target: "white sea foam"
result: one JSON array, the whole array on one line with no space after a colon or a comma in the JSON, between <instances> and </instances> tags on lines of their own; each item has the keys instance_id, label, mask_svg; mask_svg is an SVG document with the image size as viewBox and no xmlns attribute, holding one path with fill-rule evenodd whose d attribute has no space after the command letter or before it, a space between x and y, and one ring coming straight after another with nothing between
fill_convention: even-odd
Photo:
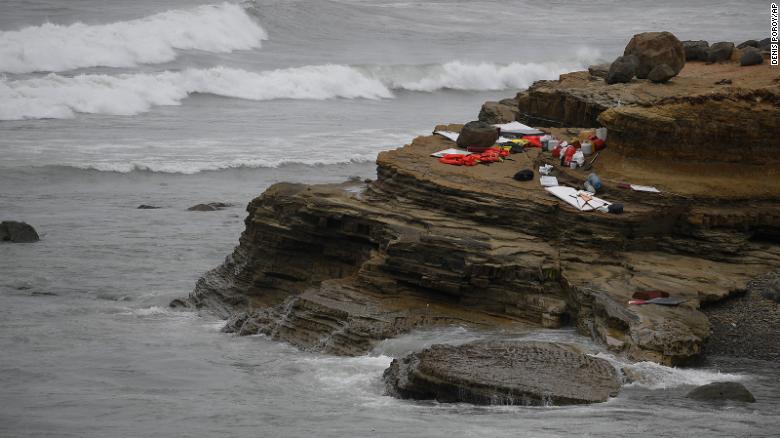
<instances>
[{"instance_id":1,"label":"white sea foam","mask_svg":"<svg viewBox=\"0 0 780 438\"><path fill-rule=\"evenodd\" d=\"M692 368L682 368L670 367L647 361L634 363L628 362L605 352L594 355L610 361L617 369L626 369L631 371L635 379L629 386L637 386L652 389L664 389L687 385L698 386L721 381L735 381L744 380L747 376L730 373L722 373L718 371Z\"/></svg>"},{"instance_id":2,"label":"white sea foam","mask_svg":"<svg viewBox=\"0 0 780 438\"><path fill-rule=\"evenodd\" d=\"M0 120L11 120L53 118L72 118L77 113L120 115L132 115L148 112L153 106L168 105L179 105L183 99L194 93L205 93L248 100L357 98L372 99L393 98L393 90L405 90L431 92L444 89L469 90L492 90L525 88L535 80L556 78L559 74L583 67L576 61L569 63L514 63L506 65L484 63L476 64L454 61L442 65L426 66L374 66L362 67L328 64L255 72L223 67L165 72L110 75L100 74L83 74L70 77L53 73L41 77L13 80L0 77Z\"/></svg>"},{"instance_id":3,"label":"white sea foam","mask_svg":"<svg viewBox=\"0 0 780 438\"><path fill-rule=\"evenodd\" d=\"M171 10L135 20L96 25L77 23L66 25L47 23L37 26L26 27L20 30L0 32L0 72L15 73L26 73L38 71L62 71L93 66L129 67L141 64L168 62L176 58L176 50L194 49L220 53L257 48L268 37L263 28L251 18L241 6L227 3L216 5L208 5L185 10Z\"/></svg>"}]
</instances>

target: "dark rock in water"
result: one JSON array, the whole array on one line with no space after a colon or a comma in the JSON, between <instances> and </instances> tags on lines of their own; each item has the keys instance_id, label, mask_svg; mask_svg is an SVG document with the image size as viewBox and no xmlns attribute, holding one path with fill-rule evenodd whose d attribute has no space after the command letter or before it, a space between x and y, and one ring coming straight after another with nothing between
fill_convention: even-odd
<instances>
[{"instance_id":1,"label":"dark rock in water","mask_svg":"<svg viewBox=\"0 0 780 438\"><path fill-rule=\"evenodd\" d=\"M707 61L708 57L709 42L702 40L696 41L692 41L683 41L682 43L684 48L686 61Z\"/></svg>"},{"instance_id":2,"label":"dark rock in water","mask_svg":"<svg viewBox=\"0 0 780 438\"><path fill-rule=\"evenodd\" d=\"M39 236L34 228L30 225L24 222L8 221L0 222L0 241L8 241L16 243L30 243L40 241Z\"/></svg>"},{"instance_id":3,"label":"dark rock in water","mask_svg":"<svg viewBox=\"0 0 780 438\"><path fill-rule=\"evenodd\" d=\"M681 71L685 64L686 57L683 45L674 35L668 32L645 32L633 36L624 50L624 56L631 55L636 55L639 61L636 72L636 76L641 79L647 78L650 72L657 66L661 64L666 64L671 67L675 75Z\"/></svg>"},{"instance_id":4,"label":"dark rock in water","mask_svg":"<svg viewBox=\"0 0 780 438\"><path fill-rule=\"evenodd\" d=\"M172 308L188 308L190 307L187 302L181 299L174 299L169 303L169 307Z\"/></svg>"},{"instance_id":5,"label":"dark rock in water","mask_svg":"<svg viewBox=\"0 0 780 438\"><path fill-rule=\"evenodd\" d=\"M610 68L610 64L598 64L594 65L591 65L588 67L588 71L591 76L606 79Z\"/></svg>"},{"instance_id":6,"label":"dark rock in water","mask_svg":"<svg viewBox=\"0 0 780 438\"><path fill-rule=\"evenodd\" d=\"M629 56L619 56L610 66L606 79L606 84L626 83L630 82L635 75L638 64L638 57L631 55Z\"/></svg>"},{"instance_id":7,"label":"dark rock in water","mask_svg":"<svg viewBox=\"0 0 780 438\"><path fill-rule=\"evenodd\" d=\"M744 42L738 45L737 44L737 49L743 49L749 47L757 48L761 47L759 41L755 40L748 40Z\"/></svg>"},{"instance_id":8,"label":"dark rock in water","mask_svg":"<svg viewBox=\"0 0 780 438\"><path fill-rule=\"evenodd\" d=\"M756 401L751 392L742 384L735 382L716 382L698 387L689 392L686 397L697 400L704 401L723 401L728 400L752 403Z\"/></svg>"},{"instance_id":9,"label":"dark rock in water","mask_svg":"<svg viewBox=\"0 0 780 438\"><path fill-rule=\"evenodd\" d=\"M142 204L138 206L137 209L160 209L161 207L144 204Z\"/></svg>"},{"instance_id":10,"label":"dark rock in water","mask_svg":"<svg viewBox=\"0 0 780 438\"><path fill-rule=\"evenodd\" d=\"M730 60L733 52L735 48L733 42L719 42L713 44L708 50L707 62L711 63L722 62Z\"/></svg>"},{"instance_id":11,"label":"dark rock in water","mask_svg":"<svg viewBox=\"0 0 780 438\"><path fill-rule=\"evenodd\" d=\"M668 81L676 75L674 71L671 67L666 64L660 64L653 68L650 72L648 76L649 80L655 83L663 83Z\"/></svg>"},{"instance_id":12,"label":"dark rock in water","mask_svg":"<svg viewBox=\"0 0 780 438\"><path fill-rule=\"evenodd\" d=\"M436 345L393 361L384 374L387 391L391 395L402 398L421 399L434 399L440 402L465 402L477 404L520 405L555 405L584 404L605 401L619 392L620 384L616 370L607 360L585 355L572 345L545 342L481 341L458 346L446 345Z\"/></svg>"},{"instance_id":13,"label":"dark rock in water","mask_svg":"<svg viewBox=\"0 0 780 438\"><path fill-rule=\"evenodd\" d=\"M740 58L740 66L747 66L758 65L763 63L764 59L759 49L751 47L747 47L743 52Z\"/></svg>"},{"instance_id":14,"label":"dark rock in water","mask_svg":"<svg viewBox=\"0 0 780 438\"><path fill-rule=\"evenodd\" d=\"M499 102L488 101L483 104L478 116L478 120L490 124L501 124L515 121L518 113L517 105L513 106L506 105Z\"/></svg>"},{"instance_id":15,"label":"dark rock in water","mask_svg":"<svg viewBox=\"0 0 780 438\"><path fill-rule=\"evenodd\" d=\"M221 210L228 207L233 206L230 204L218 202L211 202L213 203L202 204L198 204L189 208L188 207L188 211L214 211Z\"/></svg>"},{"instance_id":16,"label":"dark rock in water","mask_svg":"<svg viewBox=\"0 0 780 438\"><path fill-rule=\"evenodd\" d=\"M457 145L464 149L469 147L478 148L488 148L494 145L499 135L498 129L490 124L482 121L472 121L465 124L462 129L457 140Z\"/></svg>"}]
</instances>

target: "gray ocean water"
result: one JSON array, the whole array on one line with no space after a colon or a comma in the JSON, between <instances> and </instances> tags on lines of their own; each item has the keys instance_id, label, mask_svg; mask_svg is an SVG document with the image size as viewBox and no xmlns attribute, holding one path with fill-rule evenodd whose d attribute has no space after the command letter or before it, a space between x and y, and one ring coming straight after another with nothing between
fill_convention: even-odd
<instances>
[{"instance_id":1,"label":"gray ocean water","mask_svg":"<svg viewBox=\"0 0 780 438\"><path fill-rule=\"evenodd\" d=\"M484 407L401 401L384 396L380 376L394 357L432 343L503 337L565 340L582 343L619 366L627 366L569 330L516 333L474 333L461 328L416 333L385 342L365 357L342 358L306 353L262 337L236 337L220 333L221 321L207 314L169 311L166 303L189 293L199 275L220 263L238 241L247 202L275 181L334 182L353 176L374 177L373 159L379 151L397 147L440 123L472 120L483 101L510 96L530 83L616 56L634 32L664 29L686 39L741 41L768 33L768 3L715 1L440 1L420 2L340 0L212 2L201 0L6 0L0 2L0 220L27 220L43 235L37 244L0 244L0 437L117 437L568 436L779 436L780 370L777 363L714 358L697 369L673 369L647 363L629 364L647 378L645 383L626 386L617 398L600 405L562 408ZM706 406L683 398L692 385L737 378L755 392L757 404ZM209 213L186 212L188 206L209 201L230 202L236 207ZM153 204L161 209L137 210L138 204Z\"/></svg>"}]
</instances>

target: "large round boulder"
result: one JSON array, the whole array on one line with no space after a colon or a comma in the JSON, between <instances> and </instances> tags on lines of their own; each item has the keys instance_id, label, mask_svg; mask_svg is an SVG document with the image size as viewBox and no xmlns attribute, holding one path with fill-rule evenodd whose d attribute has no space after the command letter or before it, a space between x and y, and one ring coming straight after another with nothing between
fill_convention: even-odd
<instances>
[{"instance_id":1,"label":"large round boulder","mask_svg":"<svg viewBox=\"0 0 780 438\"><path fill-rule=\"evenodd\" d=\"M716 382L698 387L689 392L686 397L696 400L703 401L724 401L728 400L746 402L751 403L755 402L755 398L745 386L736 382Z\"/></svg>"},{"instance_id":2,"label":"large round boulder","mask_svg":"<svg viewBox=\"0 0 780 438\"><path fill-rule=\"evenodd\" d=\"M457 145L461 148L488 148L493 146L499 137L499 130L490 124L482 121L472 121L465 124L461 130L457 140Z\"/></svg>"},{"instance_id":3,"label":"large round boulder","mask_svg":"<svg viewBox=\"0 0 780 438\"><path fill-rule=\"evenodd\" d=\"M636 74L636 70L638 66L638 58L632 54L628 56L619 56L610 66L605 79L607 84L626 83L630 82Z\"/></svg>"},{"instance_id":4,"label":"large round boulder","mask_svg":"<svg viewBox=\"0 0 780 438\"><path fill-rule=\"evenodd\" d=\"M0 241L7 241L17 243L30 243L39 241L39 236L34 228L30 225L24 222L8 221L0 222Z\"/></svg>"},{"instance_id":5,"label":"large round boulder","mask_svg":"<svg viewBox=\"0 0 780 438\"><path fill-rule=\"evenodd\" d=\"M764 60L763 56L760 50L756 48L752 47L746 47L742 52L740 59L740 66L749 66L762 64Z\"/></svg>"},{"instance_id":6,"label":"large round boulder","mask_svg":"<svg viewBox=\"0 0 780 438\"><path fill-rule=\"evenodd\" d=\"M448 345L436 345L393 361L383 375L388 393L396 397L445 402L464 402L478 404L521 405L563 405L602 402L618 394L621 385L615 368L606 360L586 355L573 346L564 344L544 342L492 341L481 341L458 346Z\"/></svg>"},{"instance_id":7,"label":"large round boulder","mask_svg":"<svg viewBox=\"0 0 780 438\"><path fill-rule=\"evenodd\" d=\"M708 55L709 43L703 40L693 41L683 41L682 43L684 48L686 61L707 61Z\"/></svg>"},{"instance_id":8,"label":"large round boulder","mask_svg":"<svg viewBox=\"0 0 780 438\"><path fill-rule=\"evenodd\" d=\"M669 32L647 32L634 35L624 50L624 56L631 55L635 55L638 59L639 63L637 69L636 76L641 79L647 78L651 70L661 64L666 64L672 68L676 75L681 71L685 64L686 57L683 45L678 38Z\"/></svg>"},{"instance_id":9,"label":"large round boulder","mask_svg":"<svg viewBox=\"0 0 780 438\"><path fill-rule=\"evenodd\" d=\"M722 62L730 60L733 52L735 48L734 43L730 42L719 42L711 45L708 51L708 55L707 62L711 63Z\"/></svg>"}]
</instances>

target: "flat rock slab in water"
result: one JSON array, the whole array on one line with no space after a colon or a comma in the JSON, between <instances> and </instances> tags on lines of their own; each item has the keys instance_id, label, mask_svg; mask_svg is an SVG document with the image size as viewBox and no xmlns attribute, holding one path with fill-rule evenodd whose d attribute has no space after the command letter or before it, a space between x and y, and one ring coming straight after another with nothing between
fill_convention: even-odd
<instances>
[{"instance_id":1,"label":"flat rock slab in water","mask_svg":"<svg viewBox=\"0 0 780 438\"><path fill-rule=\"evenodd\" d=\"M440 402L465 402L477 404L520 405L555 405L584 404L605 401L619 392L620 384L616 371L608 361L581 353L575 346L547 342L482 341L458 346L446 345L436 345L393 361L383 375L388 393L396 397L425 400L434 399Z\"/></svg>"}]
</instances>

